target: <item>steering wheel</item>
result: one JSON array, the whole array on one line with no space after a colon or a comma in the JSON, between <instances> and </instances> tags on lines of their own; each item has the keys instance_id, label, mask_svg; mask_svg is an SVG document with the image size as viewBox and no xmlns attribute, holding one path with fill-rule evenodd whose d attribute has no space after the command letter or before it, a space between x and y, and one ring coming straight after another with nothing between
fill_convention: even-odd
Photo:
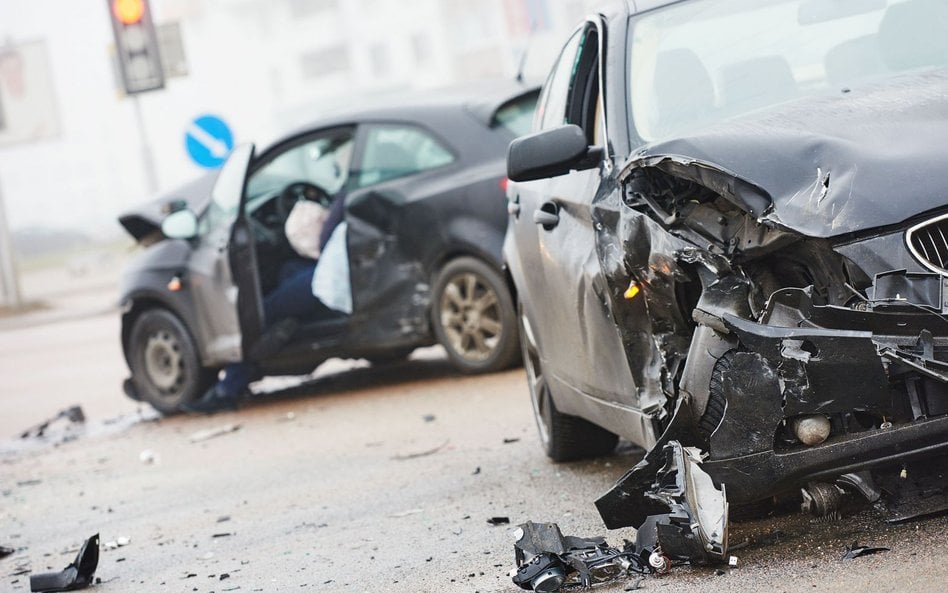
<instances>
[{"instance_id":1,"label":"steering wheel","mask_svg":"<svg viewBox=\"0 0 948 593\"><path fill-rule=\"evenodd\" d=\"M289 184L282 191L276 199L276 210L281 220L285 221L296 202L300 200L304 200L316 202L326 208L330 208L332 201L332 196L324 188L310 182L302 181L298 181Z\"/></svg>"}]
</instances>

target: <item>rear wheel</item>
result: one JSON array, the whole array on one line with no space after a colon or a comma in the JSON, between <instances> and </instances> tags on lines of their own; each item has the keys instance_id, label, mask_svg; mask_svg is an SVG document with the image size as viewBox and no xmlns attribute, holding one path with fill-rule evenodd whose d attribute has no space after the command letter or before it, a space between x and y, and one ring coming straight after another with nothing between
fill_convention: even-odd
<instances>
[{"instance_id":1,"label":"rear wheel","mask_svg":"<svg viewBox=\"0 0 948 593\"><path fill-rule=\"evenodd\" d=\"M500 274L484 262L473 257L459 257L449 262L439 274L433 291L432 320L437 339L446 349L453 363L464 373L492 372L512 366L518 359L516 317L510 293Z\"/></svg>"},{"instance_id":2,"label":"rear wheel","mask_svg":"<svg viewBox=\"0 0 948 593\"><path fill-rule=\"evenodd\" d=\"M558 462L570 461L605 455L613 451L618 441L618 436L607 430L578 417L561 413L556 409L544 375L534 334L521 308L520 319L520 340L533 412L541 442L547 456Z\"/></svg>"},{"instance_id":3,"label":"rear wheel","mask_svg":"<svg viewBox=\"0 0 948 593\"><path fill-rule=\"evenodd\" d=\"M199 398L211 385L216 377L213 371L203 368L192 337L178 317L165 309L153 309L144 312L136 319L129 336L127 356L132 374L132 382L139 398L148 403L163 414L177 413L181 405Z\"/></svg>"}]
</instances>

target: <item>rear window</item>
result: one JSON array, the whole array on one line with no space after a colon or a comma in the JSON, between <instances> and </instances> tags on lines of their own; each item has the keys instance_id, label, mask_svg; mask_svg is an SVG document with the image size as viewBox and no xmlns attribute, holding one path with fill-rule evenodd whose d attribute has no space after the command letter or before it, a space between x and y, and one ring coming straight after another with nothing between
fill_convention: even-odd
<instances>
[{"instance_id":1,"label":"rear window","mask_svg":"<svg viewBox=\"0 0 948 593\"><path fill-rule=\"evenodd\" d=\"M515 136L521 136L530 133L532 126L534 113L538 98L538 90L516 98L502 105L496 112L491 123L491 127L502 127L508 130Z\"/></svg>"}]
</instances>

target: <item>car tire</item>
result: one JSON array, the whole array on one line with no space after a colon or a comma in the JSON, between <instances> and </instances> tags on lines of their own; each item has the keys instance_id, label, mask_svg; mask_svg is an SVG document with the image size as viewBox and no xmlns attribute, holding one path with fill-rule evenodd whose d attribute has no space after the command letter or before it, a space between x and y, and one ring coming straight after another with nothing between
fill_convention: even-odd
<instances>
[{"instance_id":1,"label":"car tire","mask_svg":"<svg viewBox=\"0 0 948 593\"><path fill-rule=\"evenodd\" d=\"M544 375L534 334L520 307L519 324L523 363L526 372L533 413L542 446L547 456L557 462L572 461L606 455L613 451L618 441L617 435L584 419L559 412L556 408Z\"/></svg>"},{"instance_id":2,"label":"car tire","mask_svg":"<svg viewBox=\"0 0 948 593\"><path fill-rule=\"evenodd\" d=\"M715 363L713 368L709 386L709 395L707 405L698 423L698 430L700 434L706 441L710 440L711 436L718 427L723 419L727 404L724 381L726 376L730 373L733 358L736 352L735 350L728 350Z\"/></svg>"},{"instance_id":3,"label":"car tire","mask_svg":"<svg viewBox=\"0 0 948 593\"><path fill-rule=\"evenodd\" d=\"M513 366L519 358L516 315L509 289L500 274L481 260L471 257L459 257L446 264L437 276L432 295L432 323L437 341L444 346L453 364L461 371L467 373L493 372Z\"/></svg>"},{"instance_id":4,"label":"car tire","mask_svg":"<svg viewBox=\"0 0 948 593\"><path fill-rule=\"evenodd\" d=\"M177 316L165 309L150 309L139 315L135 320L129 336L127 356L132 375L131 381L140 400L148 403L164 415L179 413L181 405L199 398L215 381L215 372L202 366L194 341L187 329Z\"/></svg>"}]
</instances>

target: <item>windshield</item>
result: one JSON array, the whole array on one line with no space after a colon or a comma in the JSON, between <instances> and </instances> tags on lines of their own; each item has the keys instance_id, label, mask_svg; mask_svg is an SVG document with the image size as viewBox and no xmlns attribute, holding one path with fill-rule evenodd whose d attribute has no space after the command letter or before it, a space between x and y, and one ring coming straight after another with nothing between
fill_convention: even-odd
<instances>
[{"instance_id":1,"label":"windshield","mask_svg":"<svg viewBox=\"0 0 948 593\"><path fill-rule=\"evenodd\" d=\"M694 131L698 128L808 95L847 92L858 84L904 72L948 65L948 1L936 0L693 0L634 17L630 33L630 105L635 134L647 141Z\"/></svg>"},{"instance_id":2,"label":"windshield","mask_svg":"<svg viewBox=\"0 0 948 593\"><path fill-rule=\"evenodd\" d=\"M512 100L500 107L494 115L492 126L500 126L508 130L515 136L527 135L531 130L539 92L533 92Z\"/></svg>"}]
</instances>

